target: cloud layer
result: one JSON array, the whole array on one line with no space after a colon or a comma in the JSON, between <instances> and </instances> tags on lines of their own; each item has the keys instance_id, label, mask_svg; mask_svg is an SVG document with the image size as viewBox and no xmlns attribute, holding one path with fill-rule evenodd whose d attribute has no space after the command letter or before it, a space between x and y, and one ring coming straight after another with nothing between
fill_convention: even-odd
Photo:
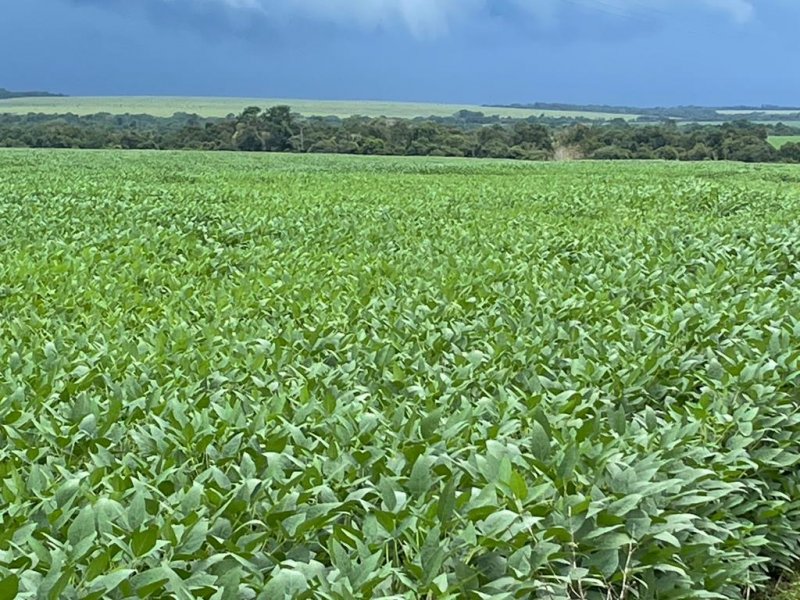
<instances>
[{"instance_id":1,"label":"cloud layer","mask_svg":"<svg viewBox=\"0 0 800 600\"><path fill-rule=\"evenodd\" d=\"M45 88L75 95L155 94L268 97L351 98L474 103L548 101L630 104L635 105L797 103L800 83L786 75L786 65L800 58L793 32L800 17L800 3L793 0L0 0L0 55L4 56L1 86L22 89ZM30 39L48 39L49 44L31 44Z\"/></svg>"},{"instance_id":2,"label":"cloud layer","mask_svg":"<svg viewBox=\"0 0 800 600\"><path fill-rule=\"evenodd\" d=\"M505 14L517 13L545 26L558 23L577 11L622 19L648 19L657 20L677 14L690 15L695 11L715 12L738 23L745 23L753 18L755 10L751 0L159 0L163 2L175 2L222 5L232 10L248 10L277 21L282 21L300 18L348 27L371 28L395 27L400 24L416 35L439 35L478 16L500 12Z\"/></svg>"},{"instance_id":3,"label":"cloud layer","mask_svg":"<svg viewBox=\"0 0 800 600\"><path fill-rule=\"evenodd\" d=\"M490 24L526 30L538 31L551 37L562 35L572 37L573 23L580 23L581 35L592 37L608 37L602 32L608 28L616 37L627 24L630 30L650 30L665 22L680 21L692 26L698 19L709 17L730 23L743 24L752 20L756 13L753 0L67 0L77 4L90 4L105 8L134 10L140 8L146 10L155 20L201 24L208 30L233 25L235 30L290 31L299 26L323 27L327 31L405 31L418 38L440 38L462 29L474 31Z\"/></svg>"}]
</instances>

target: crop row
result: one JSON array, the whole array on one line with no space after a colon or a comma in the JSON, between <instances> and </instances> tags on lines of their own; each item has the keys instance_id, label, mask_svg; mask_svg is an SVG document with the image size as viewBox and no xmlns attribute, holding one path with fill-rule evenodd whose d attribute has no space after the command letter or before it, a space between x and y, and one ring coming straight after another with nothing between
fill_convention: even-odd
<instances>
[{"instance_id":1,"label":"crop row","mask_svg":"<svg viewBox=\"0 0 800 600\"><path fill-rule=\"evenodd\" d=\"M12 151L0 155L0 598L466 598L631 599L741 598L798 563L800 519L800 170L792 167L594 163L530 165L516 163L316 157Z\"/></svg>"}]
</instances>

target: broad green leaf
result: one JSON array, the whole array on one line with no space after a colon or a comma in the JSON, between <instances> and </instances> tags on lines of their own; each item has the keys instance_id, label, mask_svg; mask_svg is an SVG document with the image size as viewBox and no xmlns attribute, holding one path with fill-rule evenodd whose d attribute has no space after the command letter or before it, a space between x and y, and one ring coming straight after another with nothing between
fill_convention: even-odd
<instances>
[{"instance_id":1,"label":"broad green leaf","mask_svg":"<svg viewBox=\"0 0 800 600\"><path fill-rule=\"evenodd\" d=\"M95 534L96 530L95 525L95 518L94 509L90 506L86 506L79 512L69 527L67 536L70 543L75 546L80 542L91 535Z\"/></svg>"},{"instance_id":2,"label":"broad green leaf","mask_svg":"<svg viewBox=\"0 0 800 600\"><path fill-rule=\"evenodd\" d=\"M132 531L136 531L141 528L147 516L147 514L144 495L140 492L137 492L132 499L128 509L127 518L129 526Z\"/></svg>"},{"instance_id":3,"label":"broad green leaf","mask_svg":"<svg viewBox=\"0 0 800 600\"><path fill-rule=\"evenodd\" d=\"M538 421L534 421L531 426L531 449L533 454L538 460L543 461L547 460L549 458L551 450L550 445L550 438L544 428Z\"/></svg>"},{"instance_id":4,"label":"broad green leaf","mask_svg":"<svg viewBox=\"0 0 800 600\"><path fill-rule=\"evenodd\" d=\"M159 530L157 526L151 526L145 530L136 532L132 535L130 545L131 549L136 557L145 557L155 546L159 536Z\"/></svg>"},{"instance_id":5,"label":"broad green leaf","mask_svg":"<svg viewBox=\"0 0 800 600\"><path fill-rule=\"evenodd\" d=\"M513 470L509 484L509 485L516 498L521 501L525 501L527 499L529 492L527 484L524 478L517 472Z\"/></svg>"},{"instance_id":6,"label":"broad green leaf","mask_svg":"<svg viewBox=\"0 0 800 600\"><path fill-rule=\"evenodd\" d=\"M181 540L179 545L176 550L177 554L190 555L195 553L205 544L208 531L208 522L205 520L201 520L186 532Z\"/></svg>"},{"instance_id":7,"label":"broad green leaf","mask_svg":"<svg viewBox=\"0 0 800 600\"><path fill-rule=\"evenodd\" d=\"M397 499L395 491L390 481L386 478L382 478L379 483L378 486L383 501L389 511L394 511L397 505Z\"/></svg>"},{"instance_id":8,"label":"broad green leaf","mask_svg":"<svg viewBox=\"0 0 800 600\"><path fill-rule=\"evenodd\" d=\"M19 589L19 578L15 575L10 575L0 580L0 600L14 600L17 596Z\"/></svg>"},{"instance_id":9,"label":"broad green leaf","mask_svg":"<svg viewBox=\"0 0 800 600\"><path fill-rule=\"evenodd\" d=\"M90 583L90 589L95 590L102 591L106 593L114 591L123 582L128 580L136 572L131 569L123 569L118 571L112 572L94 579Z\"/></svg>"},{"instance_id":10,"label":"broad green leaf","mask_svg":"<svg viewBox=\"0 0 800 600\"><path fill-rule=\"evenodd\" d=\"M162 566L143 571L131 577L130 584L140 597L154 592L163 589L167 582L171 579L172 575L171 571Z\"/></svg>"},{"instance_id":11,"label":"broad green leaf","mask_svg":"<svg viewBox=\"0 0 800 600\"><path fill-rule=\"evenodd\" d=\"M420 423L421 436L425 439L429 439L435 435L439 426L442 412L441 409L437 409L424 417Z\"/></svg>"},{"instance_id":12,"label":"broad green leaf","mask_svg":"<svg viewBox=\"0 0 800 600\"><path fill-rule=\"evenodd\" d=\"M654 538L676 548L681 548L681 543L675 536L668 532L662 532L655 535Z\"/></svg>"},{"instance_id":13,"label":"broad green leaf","mask_svg":"<svg viewBox=\"0 0 800 600\"><path fill-rule=\"evenodd\" d=\"M610 504L607 510L609 514L620 517L624 517L639 507L643 498L640 494L632 494L617 500Z\"/></svg>"},{"instance_id":14,"label":"broad green leaf","mask_svg":"<svg viewBox=\"0 0 800 600\"><path fill-rule=\"evenodd\" d=\"M298 571L286 569L281 569L279 573L270 578L264 589L265 597L278 599L287 598L294 598L310 589L304 575Z\"/></svg>"},{"instance_id":15,"label":"broad green leaf","mask_svg":"<svg viewBox=\"0 0 800 600\"><path fill-rule=\"evenodd\" d=\"M188 514L196 510L200 506L204 489L203 485L195 481L190 489L190 490L186 493L181 501L181 510L184 514Z\"/></svg>"},{"instance_id":16,"label":"broad green leaf","mask_svg":"<svg viewBox=\"0 0 800 600\"><path fill-rule=\"evenodd\" d=\"M430 488L433 483L433 478L430 468L431 464L429 459L424 456L420 456L413 465L408 482L408 489L411 494L418 497L424 495Z\"/></svg>"},{"instance_id":17,"label":"broad green leaf","mask_svg":"<svg viewBox=\"0 0 800 600\"><path fill-rule=\"evenodd\" d=\"M456 501L456 483L455 479L451 477L440 496L438 500L437 509L437 515L440 525L447 527L453 517L455 511Z\"/></svg>"},{"instance_id":18,"label":"broad green leaf","mask_svg":"<svg viewBox=\"0 0 800 600\"><path fill-rule=\"evenodd\" d=\"M596 554L593 558L592 562L604 577L608 579L612 578L618 571L620 568L620 554L618 550L610 548L607 548L596 553Z\"/></svg>"},{"instance_id":19,"label":"broad green leaf","mask_svg":"<svg viewBox=\"0 0 800 600\"><path fill-rule=\"evenodd\" d=\"M502 534L506 530L519 518L519 515L509 510L499 510L488 517L480 524L479 528L482 534L490 537Z\"/></svg>"}]
</instances>

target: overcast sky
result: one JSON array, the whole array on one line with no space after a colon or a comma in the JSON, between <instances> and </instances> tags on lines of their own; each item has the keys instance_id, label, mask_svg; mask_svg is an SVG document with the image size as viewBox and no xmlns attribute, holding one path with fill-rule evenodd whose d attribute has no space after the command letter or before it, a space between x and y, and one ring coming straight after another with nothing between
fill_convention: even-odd
<instances>
[{"instance_id":1,"label":"overcast sky","mask_svg":"<svg viewBox=\"0 0 800 600\"><path fill-rule=\"evenodd\" d=\"M800 104L799 0L0 0L0 86L15 89L44 89L76 95L201 95L333 99L365 99L471 103L497 103L541 101L643 105L706 104Z\"/></svg>"}]
</instances>

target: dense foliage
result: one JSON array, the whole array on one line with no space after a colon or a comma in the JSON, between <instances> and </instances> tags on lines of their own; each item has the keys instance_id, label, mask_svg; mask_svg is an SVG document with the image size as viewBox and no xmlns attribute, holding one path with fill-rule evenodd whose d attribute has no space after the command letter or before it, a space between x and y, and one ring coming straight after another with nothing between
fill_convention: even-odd
<instances>
[{"instance_id":1,"label":"dense foliage","mask_svg":"<svg viewBox=\"0 0 800 600\"><path fill-rule=\"evenodd\" d=\"M589 124L572 119L548 117L520 119L489 117L479 112L462 110L449 117L434 117L413 119L312 117L305 118L293 113L284 105L262 110L250 107L239 115L221 119L178 113L169 118L140 115L113 115L105 113L90 116L34 114L26 115L0 115L0 146L46 148L194 149L380 155L441 156L538 160L562 158L705 160L733 160L751 162L800 162L800 144L787 144L778 150L769 143L768 136L795 136L800 130L784 125L757 125L741 122L719 126L631 125L620 119L604 124Z\"/></svg>"},{"instance_id":2,"label":"dense foliage","mask_svg":"<svg viewBox=\"0 0 800 600\"><path fill-rule=\"evenodd\" d=\"M789 166L573 163L535 164L490 161L185 153L6 151L0 160L0 598L29 598L454 598L631 599L740 598L800 559L800 170Z\"/></svg>"},{"instance_id":3,"label":"dense foliage","mask_svg":"<svg viewBox=\"0 0 800 600\"><path fill-rule=\"evenodd\" d=\"M593 128L580 125L564 132L561 143L579 148L583 155L598 159L647 159L656 158L670 160L724 160L750 162L800 162L800 144L793 143L783 144L779 150L769 143L769 135L776 130L765 126L741 122L715 126L694 126L683 128L672 126L649 126L641 127L626 125Z\"/></svg>"}]
</instances>

